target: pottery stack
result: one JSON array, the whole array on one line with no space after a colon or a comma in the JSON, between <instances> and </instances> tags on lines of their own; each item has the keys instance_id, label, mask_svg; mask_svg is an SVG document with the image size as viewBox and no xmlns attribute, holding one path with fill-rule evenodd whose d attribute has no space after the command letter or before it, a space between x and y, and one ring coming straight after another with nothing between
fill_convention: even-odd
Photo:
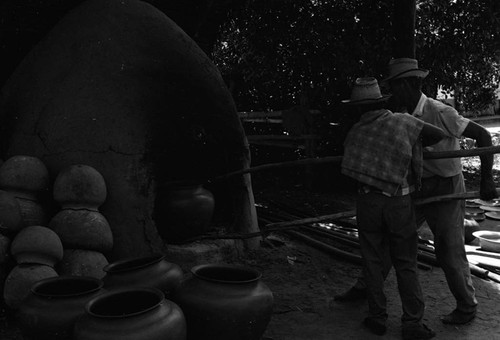
<instances>
[{"instance_id":1,"label":"pottery stack","mask_svg":"<svg viewBox=\"0 0 500 340\"><path fill-rule=\"evenodd\" d=\"M0 189L9 192L15 199L18 202L21 213L23 226L46 225L48 221L46 213L39 199L40 196L49 191L49 175L48 170L43 162L38 158L30 156L20 155L9 157L0 167Z\"/></svg>"},{"instance_id":2,"label":"pottery stack","mask_svg":"<svg viewBox=\"0 0 500 340\"><path fill-rule=\"evenodd\" d=\"M49 182L48 170L40 159L31 156L17 155L10 158L0 166L0 218L2 226L0 230L2 234L0 245L2 268L9 272L5 279L3 290L3 295L6 305L14 309L18 307L20 302L27 296L33 283L45 278L59 276L53 267L62 259L63 253L62 243L58 235L45 226L47 221L46 214L38 197L48 190ZM8 257L12 255L14 262Z\"/></svg>"},{"instance_id":3,"label":"pottery stack","mask_svg":"<svg viewBox=\"0 0 500 340\"><path fill-rule=\"evenodd\" d=\"M105 273L103 269L108 263L106 254L112 250L113 244L113 235L107 219L99 211L99 207L105 202L107 193L106 185L103 176L93 167L86 165L76 164L63 169L57 176L53 186L53 192L54 200L61 206L61 210L49 221L49 227L58 234L61 239L64 249L64 256L58 267L58 272L63 275L88 276L98 278L104 277Z\"/></svg>"}]
</instances>

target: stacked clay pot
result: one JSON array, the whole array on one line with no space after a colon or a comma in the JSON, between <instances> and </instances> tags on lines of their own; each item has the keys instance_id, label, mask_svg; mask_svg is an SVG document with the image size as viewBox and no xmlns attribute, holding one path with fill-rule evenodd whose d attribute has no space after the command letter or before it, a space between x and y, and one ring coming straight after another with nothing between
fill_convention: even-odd
<instances>
[{"instance_id":1,"label":"stacked clay pot","mask_svg":"<svg viewBox=\"0 0 500 340\"><path fill-rule=\"evenodd\" d=\"M55 179L53 190L54 200L63 208L49 221L49 227L57 233L61 239L64 249L64 256L58 267L58 271L62 275L88 276L100 279L105 275L103 269L108 263L106 255L113 248L113 235L107 220L99 211L99 207L104 203L107 193L105 181L101 174L91 166L79 164L70 166L62 170Z\"/></svg>"},{"instance_id":2,"label":"stacked clay pot","mask_svg":"<svg viewBox=\"0 0 500 340\"><path fill-rule=\"evenodd\" d=\"M23 225L21 213L19 205L15 197L10 193L0 189L0 291L3 297L4 283L7 275L14 265L12 258L10 255L10 247L12 239L21 229Z\"/></svg>"},{"instance_id":3,"label":"stacked clay pot","mask_svg":"<svg viewBox=\"0 0 500 340\"><path fill-rule=\"evenodd\" d=\"M8 192L14 196L20 208L23 226L42 225L46 225L48 220L46 213L39 199L40 196L48 192L49 186L49 175L48 170L43 162L39 159L35 157L22 155L17 155L9 158L0 166L0 189Z\"/></svg>"},{"instance_id":4,"label":"stacked clay pot","mask_svg":"<svg viewBox=\"0 0 500 340\"><path fill-rule=\"evenodd\" d=\"M29 293L32 285L38 281L46 278L58 276L58 274L54 268L57 263L63 258L63 247L60 239L56 233L47 227L41 226L29 226L24 228L16 234L10 246L10 252L16 263L16 265L9 273L5 280L4 287L4 301L11 309L17 309L20 304Z\"/></svg>"},{"instance_id":5,"label":"stacked clay pot","mask_svg":"<svg viewBox=\"0 0 500 340\"><path fill-rule=\"evenodd\" d=\"M49 176L47 168L41 160L35 157L23 155L14 155L0 165L0 230L3 238L8 238L10 242L3 241L1 252L7 255L8 259L4 257L2 265L8 274L4 273L3 290L3 296L5 304L12 309L17 309L20 303L29 293L31 285L39 280L58 275L54 267L62 257L62 245L58 235L46 227L47 221L47 215L39 198L48 192L49 184Z\"/></svg>"}]
</instances>

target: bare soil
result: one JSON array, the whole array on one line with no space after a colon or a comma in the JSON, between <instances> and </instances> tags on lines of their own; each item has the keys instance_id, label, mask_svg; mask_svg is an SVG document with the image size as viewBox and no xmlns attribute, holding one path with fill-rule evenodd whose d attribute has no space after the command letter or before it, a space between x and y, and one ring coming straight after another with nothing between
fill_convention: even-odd
<instances>
[{"instance_id":1,"label":"bare soil","mask_svg":"<svg viewBox=\"0 0 500 340\"><path fill-rule=\"evenodd\" d=\"M367 312L366 301L351 303L339 303L333 300L334 295L344 291L352 285L361 271L361 266L307 245L281 232L275 233L270 237L283 241L264 246L257 252L248 256L242 261L260 269L263 274L263 281L274 291L275 303L274 314L265 334L266 338L275 340L314 339L401 339L400 317L402 313L394 270L390 274L386 282L385 290L388 300L388 333L382 337L374 335L364 328L361 323ZM441 322L439 317L452 311L455 307L455 301L448 288L443 272L439 267L431 266L429 270L419 270L419 276L424 293L426 307L424 322L437 333L436 339L500 339L500 284L473 276L473 281L479 305L476 319L469 324L458 326L446 325ZM281 187L271 178L256 177L261 180L254 184L256 201L261 202L277 201L313 215L325 215L354 208L354 193L348 190L335 190L324 193L307 190L300 184L283 183ZM478 176L466 176L467 190L478 190ZM418 231L422 238L432 238L430 231L424 229ZM488 221L488 226L492 226L492 221Z\"/></svg>"}]
</instances>

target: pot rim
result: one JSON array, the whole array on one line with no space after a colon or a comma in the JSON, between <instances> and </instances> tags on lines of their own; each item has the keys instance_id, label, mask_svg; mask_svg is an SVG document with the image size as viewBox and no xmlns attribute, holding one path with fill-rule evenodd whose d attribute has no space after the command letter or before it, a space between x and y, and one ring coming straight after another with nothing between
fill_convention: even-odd
<instances>
[{"instance_id":1,"label":"pot rim","mask_svg":"<svg viewBox=\"0 0 500 340\"><path fill-rule=\"evenodd\" d=\"M153 255L141 257L132 257L121 260L116 261L109 264L103 267L103 271L109 274L122 273L132 271L150 266L151 265L159 262L166 258L164 254L153 254Z\"/></svg>"},{"instance_id":2,"label":"pot rim","mask_svg":"<svg viewBox=\"0 0 500 340\"><path fill-rule=\"evenodd\" d=\"M191 268L191 272L194 276L198 278L206 281L219 283L230 284L243 284L252 283L257 281L261 279L262 273L257 270L253 268L241 265L221 264L201 264L203 265L198 265ZM236 273L245 274L253 277L246 279L235 280L219 279L214 277L210 277L200 272L208 269L223 270L231 270Z\"/></svg>"},{"instance_id":3,"label":"pot rim","mask_svg":"<svg viewBox=\"0 0 500 340\"><path fill-rule=\"evenodd\" d=\"M97 278L88 276L80 276L73 275L69 276L58 276L46 278L38 281L33 284L30 289L31 293L37 296L51 298L62 298L75 297L90 294L98 291L103 288L103 281ZM82 281L94 283L97 285L93 288L92 288L79 292L64 294L54 294L44 293L39 291L40 288L54 282L62 283L71 281Z\"/></svg>"},{"instance_id":4,"label":"pot rim","mask_svg":"<svg viewBox=\"0 0 500 340\"><path fill-rule=\"evenodd\" d=\"M127 288L114 289L110 291L106 292L95 297L88 301L85 305L85 309L86 313L94 317L104 319L119 319L136 316L145 313L154 309L161 305L165 302L165 297L164 293L160 290L156 288L152 287L125 287ZM123 295L134 293L135 292L148 292L154 294L158 298L158 302L144 309L134 312L123 314L109 315L99 314L92 311L94 305L104 299L109 299L107 298Z\"/></svg>"}]
</instances>

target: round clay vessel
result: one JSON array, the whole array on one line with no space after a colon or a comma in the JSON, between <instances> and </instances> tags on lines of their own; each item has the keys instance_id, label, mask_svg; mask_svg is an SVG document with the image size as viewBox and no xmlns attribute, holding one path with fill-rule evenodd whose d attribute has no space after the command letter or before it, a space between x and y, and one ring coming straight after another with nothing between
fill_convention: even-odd
<instances>
[{"instance_id":1,"label":"round clay vessel","mask_svg":"<svg viewBox=\"0 0 500 340\"><path fill-rule=\"evenodd\" d=\"M0 234L0 267L5 267L7 262L10 260L10 253L11 239L8 237L4 235Z\"/></svg>"},{"instance_id":2,"label":"round clay vessel","mask_svg":"<svg viewBox=\"0 0 500 340\"><path fill-rule=\"evenodd\" d=\"M63 209L70 208L79 209L79 208L95 210L106 201L107 191L105 181L102 175L94 168L87 165L78 164L64 168L57 176L53 186L53 191L54 199L60 204Z\"/></svg>"},{"instance_id":3,"label":"round clay vessel","mask_svg":"<svg viewBox=\"0 0 500 340\"><path fill-rule=\"evenodd\" d=\"M4 289L4 301L11 309L17 309L22 301L23 301L30 292L31 287L34 283L43 279L58 276L57 272L52 267L44 265L34 264L22 264L14 267L6 277Z\"/></svg>"},{"instance_id":4,"label":"round clay vessel","mask_svg":"<svg viewBox=\"0 0 500 340\"><path fill-rule=\"evenodd\" d=\"M173 186L164 191L159 192L155 202L155 223L160 236L168 242L174 244L182 243L190 238L200 235L208 230L213 215L215 204L214 197L212 193L201 185L196 184L194 185L187 185Z\"/></svg>"},{"instance_id":5,"label":"round clay vessel","mask_svg":"<svg viewBox=\"0 0 500 340\"><path fill-rule=\"evenodd\" d=\"M16 155L6 160L0 167L0 189L11 192L16 196L34 199L38 193L48 189L49 185L49 174L46 166L39 158L25 155Z\"/></svg>"},{"instance_id":6,"label":"round clay vessel","mask_svg":"<svg viewBox=\"0 0 500 340\"><path fill-rule=\"evenodd\" d=\"M32 286L29 294L22 302L19 306L16 316L17 321L25 340L32 339L48 340L51 339L71 339L72 337L74 324L78 318L85 314L85 304L90 300L103 292L102 287L102 281L96 278L80 276L60 276L58 277L48 278L37 282Z\"/></svg>"},{"instance_id":7,"label":"round clay vessel","mask_svg":"<svg viewBox=\"0 0 500 340\"><path fill-rule=\"evenodd\" d=\"M11 244L11 253L15 260L19 264L40 264L47 265L52 267L63 258L63 246L59 237L54 231L46 227L40 226L30 226L23 229L16 235Z\"/></svg>"},{"instance_id":8,"label":"round clay vessel","mask_svg":"<svg viewBox=\"0 0 500 340\"><path fill-rule=\"evenodd\" d=\"M8 192L0 189L0 232L4 234L11 235L15 234L21 230L23 226L23 219L20 206L15 196Z\"/></svg>"},{"instance_id":9,"label":"round clay vessel","mask_svg":"<svg viewBox=\"0 0 500 340\"><path fill-rule=\"evenodd\" d=\"M82 209L75 210L71 209L65 209L60 211L53 217L49 223L49 227L58 234L65 248L93 250L104 253L111 251L113 246L113 237L111 229L105 217L97 211Z\"/></svg>"},{"instance_id":10,"label":"round clay vessel","mask_svg":"<svg viewBox=\"0 0 500 340\"><path fill-rule=\"evenodd\" d=\"M188 332L187 339L248 340L260 340L271 318L273 303L273 295L270 289L261 281L261 273L249 267L221 264L206 264L193 267L191 271L192 275L187 277L174 291L171 299L178 304L185 314Z\"/></svg>"},{"instance_id":11,"label":"round clay vessel","mask_svg":"<svg viewBox=\"0 0 500 340\"><path fill-rule=\"evenodd\" d=\"M84 276L88 276L101 279L107 274L102 270L109 262L103 253L91 250L79 249L64 249L64 255L62 260L57 264L57 271L62 275Z\"/></svg>"},{"instance_id":12,"label":"round clay vessel","mask_svg":"<svg viewBox=\"0 0 500 340\"><path fill-rule=\"evenodd\" d=\"M23 227L38 225L47 225L48 219L45 210L42 205L38 200L34 199L30 199L22 197L16 197L16 201L17 201L19 205L22 218Z\"/></svg>"},{"instance_id":13,"label":"round clay vessel","mask_svg":"<svg viewBox=\"0 0 500 340\"><path fill-rule=\"evenodd\" d=\"M183 271L178 265L167 261L164 255L158 254L149 256L132 258L116 261L111 263L104 268L106 274L103 280L105 287L111 289L125 287L151 287L159 289L167 295L180 283L183 277Z\"/></svg>"},{"instance_id":14,"label":"round clay vessel","mask_svg":"<svg viewBox=\"0 0 500 340\"><path fill-rule=\"evenodd\" d=\"M166 299L160 290L152 288L130 288L111 291L96 297L86 304L86 314L78 320L75 326L74 335L74 340L184 340L186 336L186 323L181 309L174 303Z\"/></svg>"}]
</instances>

